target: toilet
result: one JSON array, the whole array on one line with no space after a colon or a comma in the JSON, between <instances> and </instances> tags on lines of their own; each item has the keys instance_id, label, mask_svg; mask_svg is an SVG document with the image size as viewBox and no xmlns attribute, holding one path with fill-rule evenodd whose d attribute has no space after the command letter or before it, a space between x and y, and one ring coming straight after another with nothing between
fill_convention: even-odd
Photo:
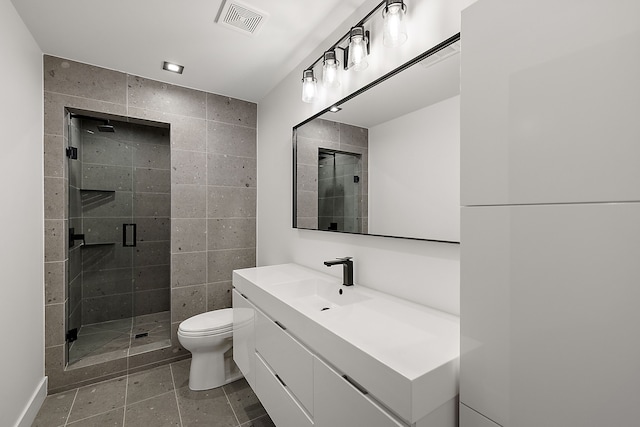
<instances>
[{"instance_id":1,"label":"toilet","mask_svg":"<svg viewBox=\"0 0 640 427\"><path fill-rule=\"evenodd\" d=\"M225 355L232 347L233 309L227 308L208 312L196 315L180 323L178 330L178 339L182 346L191 352L192 356L189 379L189 389L194 390L205 390L218 387L238 379L242 376L231 359L225 360Z\"/></svg>"}]
</instances>

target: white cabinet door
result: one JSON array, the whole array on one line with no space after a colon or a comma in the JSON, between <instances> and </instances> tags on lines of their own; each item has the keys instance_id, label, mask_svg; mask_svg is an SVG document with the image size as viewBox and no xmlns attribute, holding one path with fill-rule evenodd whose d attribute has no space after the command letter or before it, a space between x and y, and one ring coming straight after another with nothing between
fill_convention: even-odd
<instances>
[{"instance_id":1,"label":"white cabinet door","mask_svg":"<svg viewBox=\"0 0 640 427\"><path fill-rule=\"evenodd\" d=\"M640 2L631 0L479 0L462 12L461 101L461 205L468 205L624 201L640 201L640 143L640 50Z\"/></svg>"},{"instance_id":2,"label":"white cabinet door","mask_svg":"<svg viewBox=\"0 0 640 427\"><path fill-rule=\"evenodd\" d=\"M461 320L461 402L504 427L588 427L637 425L638 404L640 400L640 308L640 203L614 203L497 207L472 207L462 209Z\"/></svg>"},{"instance_id":3,"label":"white cabinet door","mask_svg":"<svg viewBox=\"0 0 640 427\"><path fill-rule=\"evenodd\" d=\"M283 381L296 397L304 406L309 413L313 414L313 355L294 338L284 330L285 326L281 324L277 324L262 313L258 313L256 320L256 350Z\"/></svg>"},{"instance_id":4,"label":"white cabinet door","mask_svg":"<svg viewBox=\"0 0 640 427\"><path fill-rule=\"evenodd\" d=\"M315 410L314 423L315 427L351 427L356 426L379 427L406 427L406 425L396 420L374 402L365 394L328 366L318 358L314 358L314 404Z\"/></svg>"},{"instance_id":5,"label":"white cabinet door","mask_svg":"<svg viewBox=\"0 0 640 427\"><path fill-rule=\"evenodd\" d=\"M257 355L256 360L256 388L254 389L258 398L277 427L309 427L315 425L295 399L292 397L291 393L283 383L267 365L261 357Z\"/></svg>"},{"instance_id":6,"label":"white cabinet door","mask_svg":"<svg viewBox=\"0 0 640 427\"><path fill-rule=\"evenodd\" d=\"M257 310L250 302L234 289L232 294L233 314L233 356L234 360L246 379L250 386L255 390L255 328L254 323Z\"/></svg>"}]
</instances>

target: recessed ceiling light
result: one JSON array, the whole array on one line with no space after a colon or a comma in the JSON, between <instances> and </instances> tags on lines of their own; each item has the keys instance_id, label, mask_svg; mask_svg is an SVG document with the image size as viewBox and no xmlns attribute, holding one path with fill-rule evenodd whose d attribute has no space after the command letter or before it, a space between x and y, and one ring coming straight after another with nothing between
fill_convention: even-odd
<instances>
[{"instance_id":1,"label":"recessed ceiling light","mask_svg":"<svg viewBox=\"0 0 640 427\"><path fill-rule=\"evenodd\" d=\"M339 107L334 105L335 106L330 107L329 111L335 113L343 109Z\"/></svg>"},{"instance_id":2,"label":"recessed ceiling light","mask_svg":"<svg viewBox=\"0 0 640 427\"><path fill-rule=\"evenodd\" d=\"M164 70L180 74L182 74L184 69L184 66L164 61L163 64L163 68Z\"/></svg>"}]
</instances>

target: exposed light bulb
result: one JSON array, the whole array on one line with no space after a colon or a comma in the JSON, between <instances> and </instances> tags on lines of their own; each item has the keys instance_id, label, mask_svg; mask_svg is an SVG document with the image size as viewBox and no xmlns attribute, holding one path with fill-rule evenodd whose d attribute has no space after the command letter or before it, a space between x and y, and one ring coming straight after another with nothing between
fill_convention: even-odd
<instances>
[{"instance_id":1,"label":"exposed light bulb","mask_svg":"<svg viewBox=\"0 0 640 427\"><path fill-rule=\"evenodd\" d=\"M303 71L302 88L302 101L308 103L314 102L317 93L316 80L314 73L312 69L308 69Z\"/></svg>"},{"instance_id":2,"label":"exposed light bulb","mask_svg":"<svg viewBox=\"0 0 640 427\"><path fill-rule=\"evenodd\" d=\"M407 32L404 20L404 16L406 12L406 6L402 0L387 0L387 4L383 10L384 27L383 32L383 45L390 47L395 47L403 44L407 39Z\"/></svg>"},{"instance_id":3,"label":"exposed light bulb","mask_svg":"<svg viewBox=\"0 0 640 427\"><path fill-rule=\"evenodd\" d=\"M336 56L335 50L331 50L324 53L323 68L323 74L322 79L324 86L329 87L336 87L340 86L339 74L339 61L337 61Z\"/></svg>"},{"instance_id":4,"label":"exposed light bulb","mask_svg":"<svg viewBox=\"0 0 640 427\"><path fill-rule=\"evenodd\" d=\"M364 70L368 67L368 63L366 59L367 53L367 48L368 40L363 26L359 27L353 27L350 32L348 56L349 61L348 64L348 68L358 71Z\"/></svg>"}]
</instances>

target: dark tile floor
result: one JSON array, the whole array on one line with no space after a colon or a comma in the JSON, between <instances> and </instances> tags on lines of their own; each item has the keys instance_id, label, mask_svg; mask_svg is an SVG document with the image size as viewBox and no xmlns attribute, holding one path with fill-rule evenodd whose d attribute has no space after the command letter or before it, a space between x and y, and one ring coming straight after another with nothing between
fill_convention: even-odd
<instances>
[{"instance_id":1,"label":"dark tile floor","mask_svg":"<svg viewBox=\"0 0 640 427\"><path fill-rule=\"evenodd\" d=\"M190 358L182 361L61 393L48 396L38 414L33 427L58 427L62 426L85 427L159 427L170 426L183 427L200 426L219 427L223 426L236 427L271 427L275 426L269 417L246 381L242 379L219 388L197 392L191 391L188 386Z\"/></svg>"}]
</instances>

